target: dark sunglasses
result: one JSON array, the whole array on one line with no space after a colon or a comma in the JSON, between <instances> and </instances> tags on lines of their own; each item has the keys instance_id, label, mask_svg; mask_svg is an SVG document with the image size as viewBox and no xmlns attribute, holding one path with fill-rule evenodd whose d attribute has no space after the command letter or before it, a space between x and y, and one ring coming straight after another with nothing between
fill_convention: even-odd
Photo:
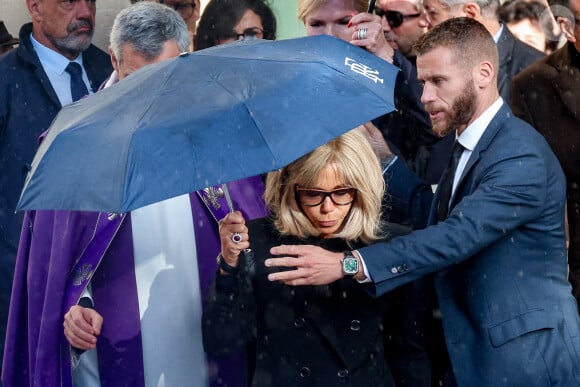
<instances>
[{"instance_id":1,"label":"dark sunglasses","mask_svg":"<svg viewBox=\"0 0 580 387\"><path fill-rule=\"evenodd\" d=\"M356 188L342 188L331 191L328 191L296 187L296 198L299 203L305 206L314 207L322 204L326 197L330 197L331 201L336 205L340 206L352 204L356 196L357 190Z\"/></svg>"},{"instance_id":2,"label":"dark sunglasses","mask_svg":"<svg viewBox=\"0 0 580 387\"><path fill-rule=\"evenodd\" d=\"M416 18L422 15L421 12L413 14L406 15L400 12L396 11L384 11L379 7L375 7L375 14L380 17L385 16L388 23L391 27L399 27L403 23L405 19Z\"/></svg>"}]
</instances>

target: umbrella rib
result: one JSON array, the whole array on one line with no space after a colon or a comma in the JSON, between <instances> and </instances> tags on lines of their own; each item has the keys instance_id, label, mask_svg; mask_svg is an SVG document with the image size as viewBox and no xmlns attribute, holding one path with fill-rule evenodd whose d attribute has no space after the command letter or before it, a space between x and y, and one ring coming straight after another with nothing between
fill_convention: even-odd
<instances>
[{"instance_id":1,"label":"umbrella rib","mask_svg":"<svg viewBox=\"0 0 580 387\"><path fill-rule=\"evenodd\" d=\"M225 91L229 94L241 104L242 104L248 113L248 116L251 117L252 121L256 127L260 127L257 122L248 105L245 101L241 99L236 97L223 83L216 79L216 83ZM264 142L268 144L268 148L271 156L273 160L274 158L277 162L278 161L274 154L271 150L271 145L264 136L262 132L260 131L260 135Z\"/></svg>"}]
</instances>

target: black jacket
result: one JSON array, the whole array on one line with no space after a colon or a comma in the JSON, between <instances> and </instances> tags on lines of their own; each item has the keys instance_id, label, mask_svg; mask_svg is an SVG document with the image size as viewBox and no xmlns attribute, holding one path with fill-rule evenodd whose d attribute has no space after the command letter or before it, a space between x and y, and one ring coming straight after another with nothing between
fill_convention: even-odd
<instances>
[{"instance_id":1,"label":"black jacket","mask_svg":"<svg viewBox=\"0 0 580 387\"><path fill-rule=\"evenodd\" d=\"M253 386L395 386L394 379L405 379L405 385L429 385L429 371L423 351L417 341L409 340L416 333L405 330L416 325L403 323L405 318L411 318L405 309L410 306L409 287L401 288L381 298L371 298L362 285L348 277L326 286L288 286L281 283L268 281L267 274L277 269L266 268L262 262L270 256L269 249L277 244L316 244L335 251L343 251L351 249L344 241L336 239L323 239L301 240L295 237L282 237L273 229L271 220L264 218L248 223L254 264L252 274L247 254L241 271L235 275L217 275L212 295L203 315L204 347L212 355L224 356L256 339L256 364ZM391 372L384 356L391 358L397 369ZM385 354L383 342L387 343L389 354Z\"/></svg>"}]
</instances>

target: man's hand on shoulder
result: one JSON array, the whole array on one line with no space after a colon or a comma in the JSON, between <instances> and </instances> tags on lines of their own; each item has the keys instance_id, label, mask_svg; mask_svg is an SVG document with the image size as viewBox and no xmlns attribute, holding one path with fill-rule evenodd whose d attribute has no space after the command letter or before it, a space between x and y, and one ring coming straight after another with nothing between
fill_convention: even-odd
<instances>
[{"instance_id":1,"label":"man's hand on shoulder","mask_svg":"<svg viewBox=\"0 0 580 387\"><path fill-rule=\"evenodd\" d=\"M343 253L339 253L331 252L319 247L308 245L282 245L271 248L270 253L277 257L268 259L264 263L268 267L290 268L286 270L269 274L267 278L271 281L280 281L288 285L325 285L333 282L343 277L342 265Z\"/></svg>"}]
</instances>

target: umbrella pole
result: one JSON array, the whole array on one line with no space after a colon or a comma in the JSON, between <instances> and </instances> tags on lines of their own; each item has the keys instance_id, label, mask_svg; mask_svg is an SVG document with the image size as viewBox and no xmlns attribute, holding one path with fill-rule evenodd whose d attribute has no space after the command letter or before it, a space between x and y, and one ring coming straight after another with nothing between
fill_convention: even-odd
<instances>
[{"instance_id":1,"label":"umbrella pole","mask_svg":"<svg viewBox=\"0 0 580 387\"><path fill-rule=\"evenodd\" d=\"M230 213L234 212L234 209L232 200L230 195L229 190L226 184L221 184L221 187L223 191L226 201L228 205L229 211Z\"/></svg>"}]
</instances>

